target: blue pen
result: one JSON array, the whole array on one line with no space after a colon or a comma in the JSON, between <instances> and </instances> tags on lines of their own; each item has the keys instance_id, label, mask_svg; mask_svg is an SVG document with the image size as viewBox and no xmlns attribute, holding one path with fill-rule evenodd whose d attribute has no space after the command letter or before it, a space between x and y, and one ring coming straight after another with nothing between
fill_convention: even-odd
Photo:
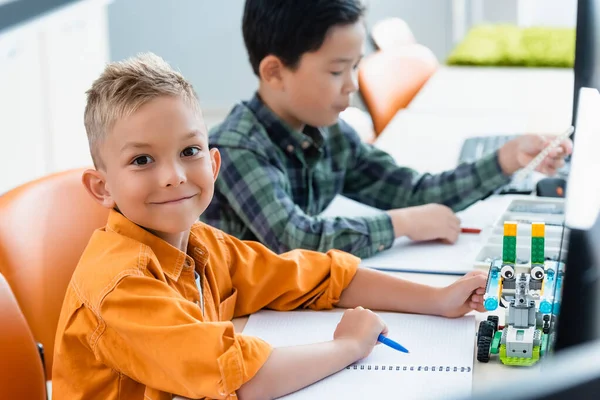
<instances>
[{"instance_id":1,"label":"blue pen","mask_svg":"<svg viewBox=\"0 0 600 400\"><path fill-rule=\"evenodd\" d=\"M408 353L410 352L404 347L398 343L393 340L388 338L381 334L378 337L378 341L388 346L401 352Z\"/></svg>"}]
</instances>

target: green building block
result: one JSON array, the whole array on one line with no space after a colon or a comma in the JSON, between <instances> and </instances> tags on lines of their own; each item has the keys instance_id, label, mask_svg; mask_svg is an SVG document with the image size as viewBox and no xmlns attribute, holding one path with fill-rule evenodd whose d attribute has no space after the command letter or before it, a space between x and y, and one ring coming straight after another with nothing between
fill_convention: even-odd
<instances>
[{"instance_id":1,"label":"green building block","mask_svg":"<svg viewBox=\"0 0 600 400\"><path fill-rule=\"evenodd\" d=\"M545 237L532 237L531 242L531 264L544 264L545 260Z\"/></svg>"},{"instance_id":2,"label":"green building block","mask_svg":"<svg viewBox=\"0 0 600 400\"><path fill-rule=\"evenodd\" d=\"M511 357L507 357L506 352L506 345L500 345L500 355L499 357L502 363L506 365L517 366L531 366L535 364L539 361L540 357L540 346L533 346L532 358Z\"/></svg>"},{"instance_id":3,"label":"green building block","mask_svg":"<svg viewBox=\"0 0 600 400\"><path fill-rule=\"evenodd\" d=\"M503 236L503 262L508 263L516 263L516 236Z\"/></svg>"}]
</instances>

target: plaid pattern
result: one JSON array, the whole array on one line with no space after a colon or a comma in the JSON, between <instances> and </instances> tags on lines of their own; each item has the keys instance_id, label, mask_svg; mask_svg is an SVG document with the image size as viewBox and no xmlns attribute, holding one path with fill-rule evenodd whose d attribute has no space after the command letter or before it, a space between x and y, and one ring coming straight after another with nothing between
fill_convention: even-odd
<instances>
[{"instance_id":1,"label":"plaid pattern","mask_svg":"<svg viewBox=\"0 0 600 400\"><path fill-rule=\"evenodd\" d=\"M398 166L389 154L361 141L355 131L341 119L337 125L325 128L306 127L303 132L294 131L267 108L256 94L250 101L237 105L222 124L210 132L209 145L220 150L222 161L220 175L216 182L214 200L200 219L241 239L260 241L277 253L299 248L322 251L336 248L364 258L390 247L395 239L390 218L385 214L359 218L327 218L319 215L338 194L383 210L433 203L444 204L458 211L487 196L500 186L508 182L508 178L501 171L496 154L438 175L420 174L409 168Z\"/></svg>"}]
</instances>

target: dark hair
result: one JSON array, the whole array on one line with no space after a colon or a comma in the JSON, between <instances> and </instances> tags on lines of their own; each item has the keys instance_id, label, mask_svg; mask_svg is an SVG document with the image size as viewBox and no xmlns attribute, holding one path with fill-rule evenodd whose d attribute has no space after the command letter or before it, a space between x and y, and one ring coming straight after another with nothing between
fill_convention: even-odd
<instances>
[{"instance_id":1,"label":"dark hair","mask_svg":"<svg viewBox=\"0 0 600 400\"><path fill-rule=\"evenodd\" d=\"M271 55L277 56L283 62L286 67L295 68L304 53L318 50L324 42L328 30L335 25L344 25L356 23L363 15L365 9L360 0L246 0L243 18L242 30L245 44L254 73L259 77L259 64L266 56Z\"/></svg>"}]
</instances>

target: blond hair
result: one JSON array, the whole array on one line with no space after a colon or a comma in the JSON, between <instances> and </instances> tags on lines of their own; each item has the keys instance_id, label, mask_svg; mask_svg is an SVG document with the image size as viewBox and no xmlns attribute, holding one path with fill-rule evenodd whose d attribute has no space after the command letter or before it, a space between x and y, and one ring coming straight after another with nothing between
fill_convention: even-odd
<instances>
[{"instance_id":1,"label":"blond hair","mask_svg":"<svg viewBox=\"0 0 600 400\"><path fill-rule=\"evenodd\" d=\"M200 108L197 96L191 84L179 73L172 69L170 65L160 57L152 53L144 53L121 62L114 62L107 65L99 78L94 81L91 88L87 92L87 103L84 115L84 122L93 161L96 168L103 167L99 152L100 145L114 125L118 120L129 116L136 112L141 106L158 97L165 96L179 96L200 115Z\"/></svg>"}]
</instances>

